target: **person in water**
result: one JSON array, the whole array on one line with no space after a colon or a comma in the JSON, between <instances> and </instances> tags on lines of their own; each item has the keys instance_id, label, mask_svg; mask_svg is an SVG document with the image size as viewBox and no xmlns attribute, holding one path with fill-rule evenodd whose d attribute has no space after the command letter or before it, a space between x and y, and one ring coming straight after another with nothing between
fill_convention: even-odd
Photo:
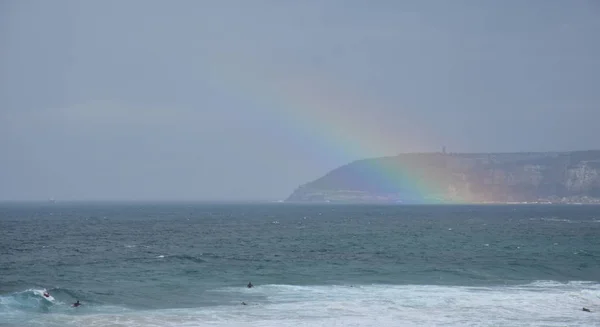
<instances>
[{"instance_id":1,"label":"person in water","mask_svg":"<svg viewBox=\"0 0 600 327\"><path fill-rule=\"evenodd\" d=\"M253 286L253 285L250 281L247 286L248 288L252 288Z\"/></svg>"},{"instance_id":2,"label":"person in water","mask_svg":"<svg viewBox=\"0 0 600 327\"><path fill-rule=\"evenodd\" d=\"M49 293L46 291L44 291L43 296L47 298L50 297Z\"/></svg>"},{"instance_id":3,"label":"person in water","mask_svg":"<svg viewBox=\"0 0 600 327\"><path fill-rule=\"evenodd\" d=\"M71 306L76 307L77 307L81 305L80 301L78 300Z\"/></svg>"},{"instance_id":4,"label":"person in water","mask_svg":"<svg viewBox=\"0 0 600 327\"><path fill-rule=\"evenodd\" d=\"M583 307L585 308L582 308L582 311L589 312L591 312L591 310L587 308Z\"/></svg>"}]
</instances>

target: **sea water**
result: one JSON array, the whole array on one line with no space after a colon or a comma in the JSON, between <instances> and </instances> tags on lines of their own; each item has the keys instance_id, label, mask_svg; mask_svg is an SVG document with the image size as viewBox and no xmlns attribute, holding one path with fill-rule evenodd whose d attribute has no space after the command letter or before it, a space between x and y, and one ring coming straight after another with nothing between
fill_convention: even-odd
<instances>
[{"instance_id":1,"label":"sea water","mask_svg":"<svg viewBox=\"0 0 600 327\"><path fill-rule=\"evenodd\" d=\"M600 206L449 206L335 205L254 204L122 203L24 204L0 203L0 326L600 326ZM43 290L48 290L53 299L43 298ZM83 305L76 308L70 305L78 299ZM581 311L584 306L593 312ZM245 287L251 281L255 287Z\"/></svg>"}]
</instances>

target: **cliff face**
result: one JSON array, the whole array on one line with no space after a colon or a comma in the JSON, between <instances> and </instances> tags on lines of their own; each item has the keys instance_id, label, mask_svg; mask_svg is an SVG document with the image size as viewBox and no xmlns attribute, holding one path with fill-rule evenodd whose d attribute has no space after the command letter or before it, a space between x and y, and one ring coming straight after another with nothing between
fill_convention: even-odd
<instances>
[{"instance_id":1,"label":"cliff face","mask_svg":"<svg viewBox=\"0 0 600 327\"><path fill-rule=\"evenodd\" d=\"M432 203L462 201L475 203L488 202L600 202L600 151L578 151L574 152L459 154L428 153L414 154L403 154L393 157L360 160L336 169L316 180L299 187L286 201L295 202L385 202Z\"/></svg>"}]
</instances>

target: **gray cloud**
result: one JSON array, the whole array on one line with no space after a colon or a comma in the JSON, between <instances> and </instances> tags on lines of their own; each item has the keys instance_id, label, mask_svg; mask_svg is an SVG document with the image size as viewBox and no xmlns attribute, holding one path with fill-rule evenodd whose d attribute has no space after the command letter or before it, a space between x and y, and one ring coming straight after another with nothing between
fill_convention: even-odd
<instances>
[{"instance_id":1,"label":"gray cloud","mask_svg":"<svg viewBox=\"0 0 600 327\"><path fill-rule=\"evenodd\" d=\"M600 94L596 89L600 82L600 8L595 2L583 1L244 1L70 1L3 1L0 10L0 199L188 199L282 199L296 186L350 160L369 155L407 151L438 150L443 144L453 151L535 151L597 148Z\"/></svg>"}]
</instances>

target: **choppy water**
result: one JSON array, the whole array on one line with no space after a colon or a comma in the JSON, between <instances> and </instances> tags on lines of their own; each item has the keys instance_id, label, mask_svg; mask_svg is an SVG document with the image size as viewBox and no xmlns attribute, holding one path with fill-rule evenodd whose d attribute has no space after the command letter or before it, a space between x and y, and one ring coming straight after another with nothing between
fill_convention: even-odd
<instances>
[{"instance_id":1,"label":"choppy water","mask_svg":"<svg viewBox=\"0 0 600 327\"><path fill-rule=\"evenodd\" d=\"M0 326L442 326L600 326L600 206L397 206L246 204L65 204L49 205L0 204ZM41 296L42 289L48 289L54 300L50 302ZM69 307L77 298L85 305L78 308ZM256 285L251 289L244 287L249 281ZM591 308L591 313L581 311L582 307Z\"/></svg>"}]
</instances>

